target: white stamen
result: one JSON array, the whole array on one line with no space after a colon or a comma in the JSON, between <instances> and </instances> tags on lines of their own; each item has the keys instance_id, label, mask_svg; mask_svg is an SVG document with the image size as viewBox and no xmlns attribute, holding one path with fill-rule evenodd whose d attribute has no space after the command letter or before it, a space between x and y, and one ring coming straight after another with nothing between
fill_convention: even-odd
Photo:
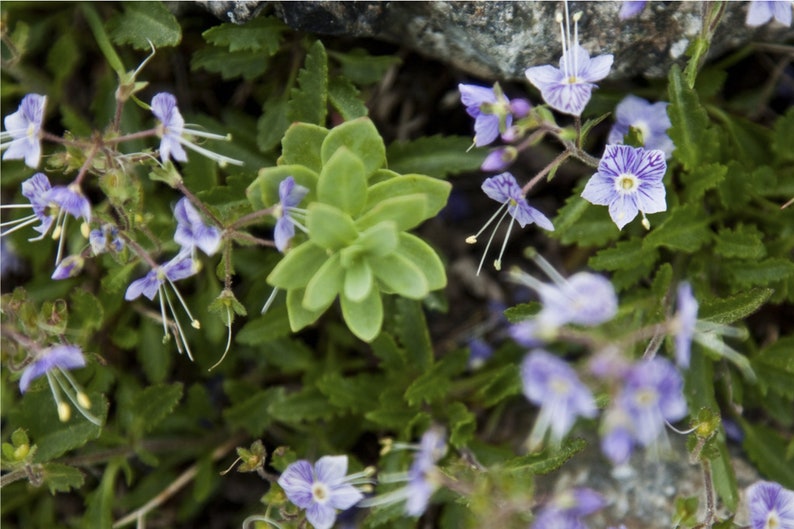
<instances>
[{"instance_id":1,"label":"white stamen","mask_svg":"<svg viewBox=\"0 0 794 529\"><path fill-rule=\"evenodd\" d=\"M15 222L21 222L18 225L4 232L0 233L0 237L3 237L25 227L35 223L38 219L35 215L23 218L18 221L9 221L3 225L9 225Z\"/></svg>"},{"instance_id":2,"label":"white stamen","mask_svg":"<svg viewBox=\"0 0 794 529\"><path fill-rule=\"evenodd\" d=\"M536 252L532 257L538 267L542 269L550 279L560 287L567 285L567 280L544 258L540 254Z\"/></svg>"},{"instance_id":3,"label":"white stamen","mask_svg":"<svg viewBox=\"0 0 794 529\"><path fill-rule=\"evenodd\" d=\"M244 165L243 161L231 158L214 152L199 146L180 136L177 136L179 143L192 150L208 158L217 161L222 167L226 164L239 165L239 166Z\"/></svg>"},{"instance_id":4,"label":"white stamen","mask_svg":"<svg viewBox=\"0 0 794 529\"><path fill-rule=\"evenodd\" d=\"M275 299L277 293L279 289L278 288L274 288L269 296L266 301L262 309L261 310L261 314L265 314Z\"/></svg>"},{"instance_id":5,"label":"white stamen","mask_svg":"<svg viewBox=\"0 0 794 529\"><path fill-rule=\"evenodd\" d=\"M102 424L101 420L89 412L90 402L76 383L64 370L58 368L57 374L52 372L52 377L58 384L63 392L80 413L90 422L98 426ZM62 377L67 379L71 388L68 388L66 382L62 381ZM83 405L84 401L88 401L88 406ZM50 376L49 371L47 376Z\"/></svg>"},{"instance_id":6,"label":"white stamen","mask_svg":"<svg viewBox=\"0 0 794 529\"><path fill-rule=\"evenodd\" d=\"M226 307L227 313L227 320L226 324L227 328L227 339L226 346L224 352L219 360L212 366L207 371L211 371L222 363L227 355L230 349L232 334L232 321L231 310L228 306Z\"/></svg>"},{"instance_id":7,"label":"white stamen","mask_svg":"<svg viewBox=\"0 0 794 529\"><path fill-rule=\"evenodd\" d=\"M177 330L176 332L178 340L183 344L188 357L192 362L193 360L192 354L180 321L174 308L167 291L164 286L160 286L167 304L171 312L172 317ZM175 291L179 296L178 291Z\"/></svg>"},{"instance_id":8,"label":"white stamen","mask_svg":"<svg viewBox=\"0 0 794 529\"><path fill-rule=\"evenodd\" d=\"M515 221L515 218L511 218L506 235L505 236L498 258L494 261L494 266L497 271L501 271L501 260L503 256L511 231Z\"/></svg>"},{"instance_id":9,"label":"white stamen","mask_svg":"<svg viewBox=\"0 0 794 529\"><path fill-rule=\"evenodd\" d=\"M487 243L481 260L478 267L476 275L479 275L485 259L491 244L496 234L497 229L503 220L508 214L510 210L505 209L496 224L489 238ZM506 202L505 204L496 211L499 211L506 206ZM490 219L487 223L490 224Z\"/></svg>"}]
</instances>

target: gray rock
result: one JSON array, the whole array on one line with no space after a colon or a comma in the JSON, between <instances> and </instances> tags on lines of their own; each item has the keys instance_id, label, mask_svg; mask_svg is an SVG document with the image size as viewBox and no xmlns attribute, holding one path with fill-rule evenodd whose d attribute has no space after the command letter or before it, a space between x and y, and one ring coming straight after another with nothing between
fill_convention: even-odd
<instances>
[{"instance_id":1,"label":"gray rock","mask_svg":"<svg viewBox=\"0 0 794 529\"><path fill-rule=\"evenodd\" d=\"M561 53L559 29L554 14L561 9L561 2L348 2L326 1L301 2L211 1L198 1L218 17L237 23L245 22L267 7L294 29L325 35L376 38L399 44L461 69L469 74L489 79L522 80L525 68L550 63L556 65ZM622 2L570 2L571 13L583 11L579 31L581 43L592 55L610 53L616 56L610 79L628 78L640 75L653 78L665 77L673 63L685 64L684 52L702 28L705 2L672 2L650 1L638 18L620 21L617 15ZM711 46L712 57L751 41L779 42L794 38L794 31L777 23L751 28L745 26L746 2L727 2L726 9Z\"/></svg>"}]
</instances>

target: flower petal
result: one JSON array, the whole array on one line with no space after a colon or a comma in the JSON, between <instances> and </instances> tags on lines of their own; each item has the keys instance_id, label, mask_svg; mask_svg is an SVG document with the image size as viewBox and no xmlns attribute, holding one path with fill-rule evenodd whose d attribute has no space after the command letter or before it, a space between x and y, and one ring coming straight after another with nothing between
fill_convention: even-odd
<instances>
[{"instance_id":1,"label":"flower petal","mask_svg":"<svg viewBox=\"0 0 794 529\"><path fill-rule=\"evenodd\" d=\"M289 465L284 471L278 479L278 483L284 491L290 501L300 508L305 509L309 508L314 502L312 496L312 485L314 481L314 473L311 464L305 460L299 460Z\"/></svg>"},{"instance_id":2,"label":"flower petal","mask_svg":"<svg viewBox=\"0 0 794 529\"><path fill-rule=\"evenodd\" d=\"M327 484L331 486L343 481L347 472L348 463L348 459L346 455L338 456L323 456L316 462L314 468L317 481Z\"/></svg>"}]
</instances>

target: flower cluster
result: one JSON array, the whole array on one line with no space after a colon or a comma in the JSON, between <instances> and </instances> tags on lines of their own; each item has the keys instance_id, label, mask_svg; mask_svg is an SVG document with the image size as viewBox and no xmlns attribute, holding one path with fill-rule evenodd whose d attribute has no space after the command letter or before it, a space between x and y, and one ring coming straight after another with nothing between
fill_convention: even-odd
<instances>
[{"instance_id":1,"label":"flower cluster","mask_svg":"<svg viewBox=\"0 0 794 529\"><path fill-rule=\"evenodd\" d=\"M477 147L491 144L502 133L506 131L512 124L514 118L521 118L527 115L531 107L527 100L519 98L510 100L504 94L497 82L492 88L468 84L459 84L458 86L461 96L461 101L465 105L467 113L475 119L475 132L474 143Z\"/></svg>"}]
</instances>

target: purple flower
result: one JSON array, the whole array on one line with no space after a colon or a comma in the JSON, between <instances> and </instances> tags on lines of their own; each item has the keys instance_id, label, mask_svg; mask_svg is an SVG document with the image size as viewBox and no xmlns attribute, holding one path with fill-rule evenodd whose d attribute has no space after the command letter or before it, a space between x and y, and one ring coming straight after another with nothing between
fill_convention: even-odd
<instances>
[{"instance_id":1,"label":"purple flower","mask_svg":"<svg viewBox=\"0 0 794 529\"><path fill-rule=\"evenodd\" d=\"M521 366L521 375L524 393L530 402L540 406L540 413L530 436L529 443L530 451L539 448L543 441L547 430L551 429L551 441L558 446L579 416L590 418L595 417L597 411L592 393L579 379L575 371L564 361L543 350L537 349L526 356Z\"/></svg>"},{"instance_id":2,"label":"purple flower","mask_svg":"<svg viewBox=\"0 0 794 529\"><path fill-rule=\"evenodd\" d=\"M405 489L406 498L405 511L409 516L419 516L424 513L430 498L440 484L434 479L437 461L446 454L446 442L443 430L439 428L431 428L424 433L420 442L419 449L415 455L413 462L408 472L408 483Z\"/></svg>"},{"instance_id":3,"label":"purple flower","mask_svg":"<svg viewBox=\"0 0 794 529\"><path fill-rule=\"evenodd\" d=\"M161 122L162 131L161 133L160 156L164 163L172 158L177 161L183 162L187 161L187 155L181 144L184 125L184 120L177 106L176 98L171 93L158 93L152 98L151 108L152 112Z\"/></svg>"},{"instance_id":4,"label":"purple flower","mask_svg":"<svg viewBox=\"0 0 794 529\"><path fill-rule=\"evenodd\" d=\"M291 502L306 512L306 518L311 525L317 529L331 529L336 519L336 511L348 509L363 499L363 494L350 483L351 477L346 475L348 463L347 456L324 456L317 461L313 468L307 460L299 460L289 465L279 478L278 482Z\"/></svg>"},{"instance_id":5,"label":"purple flower","mask_svg":"<svg viewBox=\"0 0 794 529\"><path fill-rule=\"evenodd\" d=\"M539 511L532 523L531 529L587 529L581 518L594 513L603 508L606 504L602 495L588 488L577 488L557 495L553 500Z\"/></svg>"},{"instance_id":6,"label":"purple flower","mask_svg":"<svg viewBox=\"0 0 794 529\"><path fill-rule=\"evenodd\" d=\"M196 137L219 140L229 140L228 136L209 133L198 130L185 128L185 122L177 106L176 97L169 93L163 92L155 95L152 100L151 107L152 112L161 123L157 130L161 140L159 150L162 161L167 162L171 159L182 162L187 162L187 155L183 146L192 150L217 162L222 166L228 163L241 166L243 162L214 152L202 147L191 141L189 137Z\"/></svg>"},{"instance_id":7,"label":"purple flower","mask_svg":"<svg viewBox=\"0 0 794 529\"><path fill-rule=\"evenodd\" d=\"M482 227L476 234L467 238L466 243L474 244L481 233L498 217L497 223L487 244L478 268L478 274L481 269L491 243L498 227L508 213L512 218L499 255L494 264L497 270L501 270L501 261L514 221L517 221L522 228L529 224L534 223L547 230L553 231L554 227L550 220L538 210L530 206L512 174L506 172L486 179L482 185L482 189L488 197L502 204L497 211ZM507 209L499 216L505 207Z\"/></svg>"},{"instance_id":8,"label":"purple flower","mask_svg":"<svg viewBox=\"0 0 794 529\"><path fill-rule=\"evenodd\" d=\"M470 369L479 369L493 354L493 347L481 338L477 337L472 339L468 343L469 349L470 351L468 364Z\"/></svg>"},{"instance_id":9,"label":"purple flower","mask_svg":"<svg viewBox=\"0 0 794 529\"><path fill-rule=\"evenodd\" d=\"M458 85L462 102L466 107L467 113L475 119L475 134L474 141L476 146L483 146L492 143L498 136L512 125L513 114L520 118L526 116L531 108L529 102L522 99L510 100L505 96L497 83L491 88L462 83Z\"/></svg>"},{"instance_id":10,"label":"purple flower","mask_svg":"<svg viewBox=\"0 0 794 529\"><path fill-rule=\"evenodd\" d=\"M786 26L790 26L792 19L792 4L790 0L752 0L749 5L746 20L746 25L752 27L756 27L764 24L773 18L780 23Z\"/></svg>"},{"instance_id":11,"label":"purple flower","mask_svg":"<svg viewBox=\"0 0 794 529\"><path fill-rule=\"evenodd\" d=\"M603 430L601 436L601 450L613 464L618 465L628 462L635 445L635 440L632 431L631 419L627 413L619 407L613 406L605 412L603 422Z\"/></svg>"},{"instance_id":12,"label":"purple flower","mask_svg":"<svg viewBox=\"0 0 794 529\"><path fill-rule=\"evenodd\" d=\"M2 204L3 209L12 208L31 208L33 212L31 215L12 221L3 224L3 226L14 226L1 233L0 236L5 236L29 225L40 222L39 226L33 228L42 234L37 240L42 238L50 229L54 220L53 216L49 215L47 196L51 189L51 185L47 177L42 173L37 173L23 182L21 186L21 191L23 196L28 199L29 204Z\"/></svg>"},{"instance_id":13,"label":"purple flower","mask_svg":"<svg viewBox=\"0 0 794 529\"><path fill-rule=\"evenodd\" d=\"M633 437L643 446L648 446L654 442L662 432L666 423L680 420L687 415L687 406L683 394L683 382L681 376L670 362L663 358L658 357L648 360L642 360L630 368L626 375L624 386L617 398L617 406L629 416Z\"/></svg>"},{"instance_id":14,"label":"purple flower","mask_svg":"<svg viewBox=\"0 0 794 529\"><path fill-rule=\"evenodd\" d=\"M85 261L81 255L71 255L60 261L51 277L54 280L60 280L75 277L82 271Z\"/></svg>"},{"instance_id":15,"label":"purple flower","mask_svg":"<svg viewBox=\"0 0 794 529\"><path fill-rule=\"evenodd\" d=\"M24 159L26 165L32 168L38 167L41 156L41 128L44 116L44 111L46 104L46 96L35 94L28 94L23 98L17 111L5 117L4 122L6 131L2 133L2 144L0 148L6 151L1 159Z\"/></svg>"},{"instance_id":16,"label":"purple flower","mask_svg":"<svg viewBox=\"0 0 794 529\"><path fill-rule=\"evenodd\" d=\"M760 481L750 486L747 490L747 498L751 529L794 529L794 491L789 490L774 482Z\"/></svg>"},{"instance_id":17,"label":"purple flower","mask_svg":"<svg viewBox=\"0 0 794 529\"><path fill-rule=\"evenodd\" d=\"M620 20L624 20L638 16L645 8L648 0L623 0L623 2L618 16Z\"/></svg>"},{"instance_id":18,"label":"purple flower","mask_svg":"<svg viewBox=\"0 0 794 529\"><path fill-rule=\"evenodd\" d=\"M562 17L557 15L561 27L563 52L557 69L550 65L545 65L528 68L525 72L527 79L539 90L545 102L558 111L579 117L590 99L592 90L597 87L594 83L606 77L609 73L613 60L612 54L598 56L591 59L588 52L578 43L578 21L581 13L574 14L575 33L572 39L570 33L570 23L567 2L565 8L565 21L564 26Z\"/></svg>"},{"instance_id":19,"label":"purple flower","mask_svg":"<svg viewBox=\"0 0 794 529\"><path fill-rule=\"evenodd\" d=\"M691 344L695 331L699 306L697 301L692 294L692 289L689 283L684 282L679 285L677 292L677 311L674 322L675 331L674 336L676 363L681 367L688 368L690 360Z\"/></svg>"},{"instance_id":20,"label":"purple flower","mask_svg":"<svg viewBox=\"0 0 794 529\"><path fill-rule=\"evenodd\" d=\"M84 367L86 362L80 347L69 345L56 345L41 350L34 361L25 368L19 381L19 386L21 393L25 393L33 380L49 373L55 370L69 370Z\"/></svg>"},{"instance_id":21,"label":"purple flower","mask_svg":"<svg viewBox=\"0 0 794 529\"><path fill-rule=\"evenodd\" d=\"M294 237L296 225L301 226L291 215L299 215L304 212L296 207L309 192L308 188L295 183L293 176L289 176L279 183L279 204L274 213L278 220L274 230L274 241L278 250L282 253L286 251L291 239Z\"/></svg>"},{"instance_id":22,"label":"purple flower","mask_svg":"<svg viewBox=\"0 0 794 529\"><path fill-rule=\"evenodd\" d=\"M195 275L197 269L190 250L183 250L179 254L165 264L155 267L145 276L132 282L125 293L125 300L132 301L142 295L151 300L158 294L164 335L164 341L170 339L169 328L177 338L177 346L180 352L184 349L192 361L192 354L166 285L170 286L173 293L190 319L192 326L197 329L201 327L198 320L194 318L181 294L173 282ZM166 306L170 312L171 320L166 313Z\"/></svg>"},{"instance_id":23,"label":"purple flower","mask_svg":"<svg viewBox=\"0 0 794 529\"><path fill-rule=\"evenodd\" d=\"M518 152L516 148L511 146L507 146L492 150L482 163L480 170L490 172L501 171L507 168L517 158Z\"/></svg>"},{"instance_id":24,"label":"purple flower","mask_svg":"<svg viewBox=\"0 0 794 529\"><path fill-rule=\"evenodd\" d=\"M124 246L124 240L119 237L119 233L117 228L110 224L104 224L101 228L92 230L89 234L89 243L95 256L107 251L120 252Z\"/></svg>"},{"instance_id":25,"label":"purple flower","mask_svg":"<svg viewBox=\"0 0 794 529\"><path fill-rule=\"evenodd\" d=\"M672 126L666 110L669 103L663 102L651 103L641 98L628 94L617 106L615 111L616 122L610 131L607 142L609 144L623 144L624 136L629 133L630 127L640 130L644 148L649 149L657 149L664 152L666 159L670 158L675 146L666 131Z\"/></svg>"},{"instance_id":26,"label":"purple flower","mask_svg":"<svg viewBox=\"0 0 794 529\"><path fill-rule=\"evenodd\" d=\"M186 197L184 197L177 202L174 210L174 214L177 221L177 228L173 239L184 249L188 249L193 253L196 247L200 248L204 253L210 256L214 254L219 249L221 242L221 235L220 231L217 227L204 224L202 217Z\"/></svg>"},{"instance_id":27,"label":"purple flower","mask_svg":"<svg viewBox=\"0 0 794 529\"><path fill-rule=\"evenodd\" d=\"M644 214L666 211L666 192L662 180L666 171L665 154L659 150L648 150L621 145L607 145L604 154L599 163L598 170L589 180L581 196L593 204L609 206L610 216L620 230L641 212L643 216L643 226L650 227Z\"/></svg>"},{"instance_id":28,"label":"purple flower","mask_svg":"<svg viewBox=\"0 0 794 529\"><path fill-rule=\"evenodd\" d=\"M603 276L586 272L580 272L570 277L561 284L543 284L538 290L543 308L538 318L546 324L558 326L570 323L588 326L598 325L612 319L617 311L617 297L612 283Z\"/></svg>"}]
</instances>

